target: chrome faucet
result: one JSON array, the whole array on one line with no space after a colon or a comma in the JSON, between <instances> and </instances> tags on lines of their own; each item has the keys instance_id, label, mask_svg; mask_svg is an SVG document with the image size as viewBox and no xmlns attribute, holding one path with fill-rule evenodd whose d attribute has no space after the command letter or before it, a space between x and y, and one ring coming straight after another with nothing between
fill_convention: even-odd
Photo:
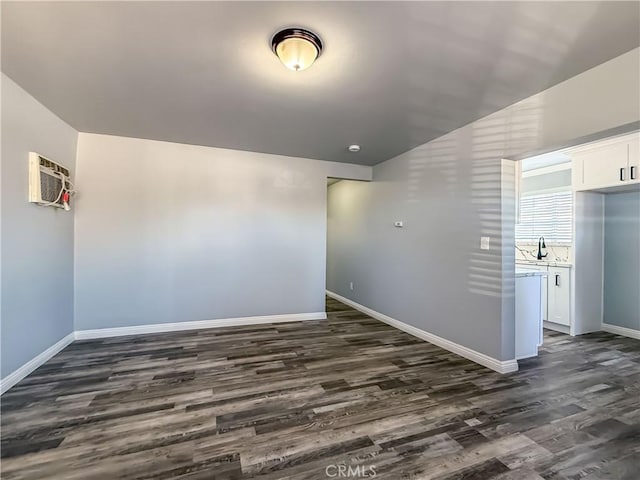
<instances>
[{"instance_id":1,"label":"chrome faucet","mask_svg":"<svg viewBox=\"0 0 640 480\"><path fill-rule=\"evenodd\" d=\"M537 258L538 260L542 260L543 258L547 257L548 253L542 254L542 249L546 249L546 246L545 241L543 236L541 236L540 238L539 236Z\"/></svg>"}]
</instances>

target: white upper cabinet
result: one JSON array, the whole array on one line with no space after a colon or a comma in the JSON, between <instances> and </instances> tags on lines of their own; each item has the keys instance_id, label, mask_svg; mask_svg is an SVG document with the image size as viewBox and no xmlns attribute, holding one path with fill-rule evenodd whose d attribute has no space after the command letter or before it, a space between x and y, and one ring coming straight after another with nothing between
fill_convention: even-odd
<instances>
[{"instance_id":1,"label":"white upper cabinet","mask_svg":"<svg viewBox=\"0 0 640 480\"><path fill-rule=\"evenodd\" d=\"M575 167L576 178L575 186L575 190L587 190L598 188L614 186L623 183L627 180L628 158L628 143L622 143L620 144L608 145L601 147L576 153L572 155Z\"/></svg>"},{"instance_id":2,"label":"white upper cabinet","mask_svg":"<svg viewBox=\"0 0 640 480\"><path fill-rule=\"evenodd\" d=\"M577 149L570 153L573 161L573 182L574 190L588 190L627 185L631 183L640 183L640 173L638 168L640 161L639 143L640 139L638 133L593 144Z\"/></svg>"}]
</instances>

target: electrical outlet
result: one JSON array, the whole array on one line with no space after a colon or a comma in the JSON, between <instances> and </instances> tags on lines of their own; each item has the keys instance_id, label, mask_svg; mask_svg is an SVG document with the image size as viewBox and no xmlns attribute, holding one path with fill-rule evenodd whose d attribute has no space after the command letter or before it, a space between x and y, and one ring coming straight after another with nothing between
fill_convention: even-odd
<instances>
[{"instance_id":1,"label":"electrical outlet","mask_svg":"<svg viewBox=\"0 0 640 480\"><path fill-rule=\"evenodd\" d=\"M480 248L483 250L489 250L490 248L490 237L486 237L482 236L480 240Z\"/></svg>"},{"instance_id":2,"label":"electrical outlet","mask_svg":"<svg viewBox=\"0 0 640 480\"><path fill-rule=\"evenodd\" d=\"M350 282L349 287L352 292L354 290L354 286L353 282Z\"/></svg>"}]
</instances>

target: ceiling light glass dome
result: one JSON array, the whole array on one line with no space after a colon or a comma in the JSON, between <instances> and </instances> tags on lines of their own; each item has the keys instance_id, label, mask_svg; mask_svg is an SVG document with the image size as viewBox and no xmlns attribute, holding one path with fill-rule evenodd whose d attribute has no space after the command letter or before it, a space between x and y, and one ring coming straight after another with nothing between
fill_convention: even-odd
<instances>
[{"instance_id":1,"label":"ceiling light glass dome","mask_svg":"<svg viewBox=\"0 0 640 480\"><path fill-rule=\"evenodd\" d=\"M322 51L322 43L319 37L312 32L299 28L290 28L281 31L275 34L272 40L272 50L286 67L295 71L301 71L310 67L320 55Z\"/></svg>"}]
</instances>

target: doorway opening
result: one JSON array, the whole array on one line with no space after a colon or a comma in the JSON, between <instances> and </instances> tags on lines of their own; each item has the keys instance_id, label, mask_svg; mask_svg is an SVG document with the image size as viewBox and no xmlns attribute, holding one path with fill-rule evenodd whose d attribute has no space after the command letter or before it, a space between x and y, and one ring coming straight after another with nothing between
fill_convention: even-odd
<instances>
[{"instance_id":1,"label":"doorway opening","mask_svg":"<svg viewBox=\"0 0 640 480\"><path fill-rule=\"evenodd\" d=\"M640 216L640 132L635 132L524 159L517 163L516 172L515 256L516 268L516 358L525 358L538 354L532 346L537 335L540 347L544 339L544 332L556 332L573 336L604 330L640 339ZM523 276L539 276L539 283L529 280L529 288L525 290ZM539 304L532 300L532 290L539 290Z\"/></svg>"},{"instance_id":2,"label":"doorway opening","mask_svg":"<svg viewBox=\"0 0 640 480\"><path fill-rule=\"evenodd\" d=\"M365 266L363 265L362 250L358 247L356 239L366 237L367 213L366 205L359 199L363 198L361 189L367 188L370 181L364 181L331 177L327 177L327 206L326 213L327 217L326 258L326 291L327 295L342 302L363 301L357 295L365 290L358 291ZM353 217L362 220L354 222Z\"/></svg>"}]
</instances>

